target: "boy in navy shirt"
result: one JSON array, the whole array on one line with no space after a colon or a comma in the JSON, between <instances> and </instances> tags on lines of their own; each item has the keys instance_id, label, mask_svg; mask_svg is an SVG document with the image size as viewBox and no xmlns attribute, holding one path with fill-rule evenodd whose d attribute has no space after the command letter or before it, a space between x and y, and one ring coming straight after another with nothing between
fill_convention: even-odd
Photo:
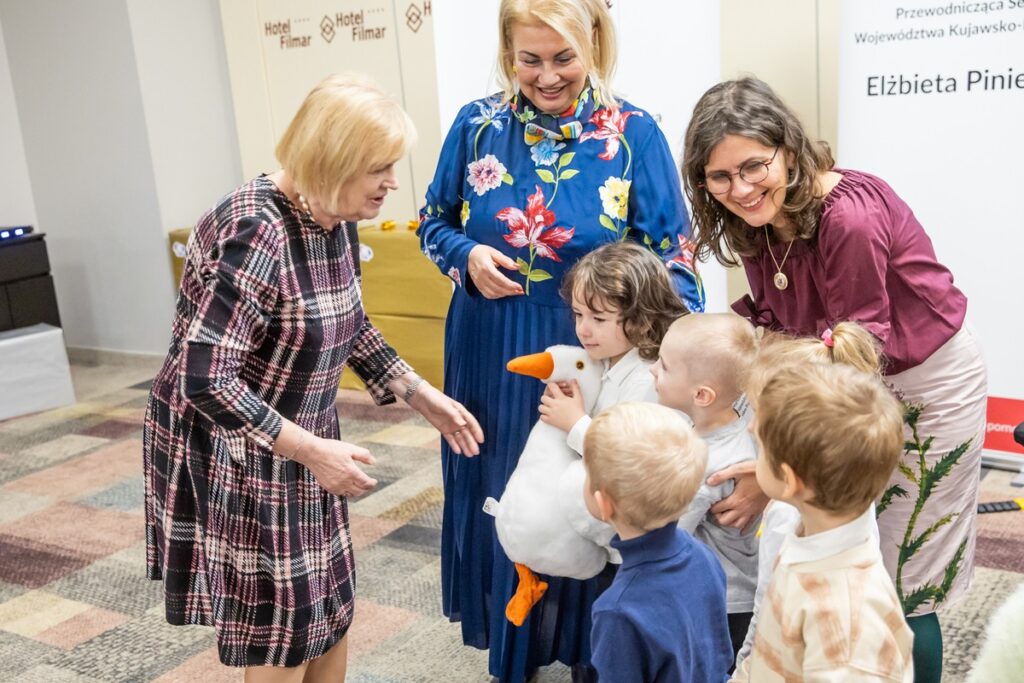
<instances>
[{"instance_id":1,"label":"boy in navy shirt","mask_svg":"<svg viewBox=\"0 0 1024 683\"><path fill-rule=\"evenodd\" d=\"M594 419L584 438L584 463L587 474L584 495L590 514L612 525L618 534L611 543L622 554L622 563L610 588L593 605L592 661L601 682L723 683L733 662L726 610L725 573L711 550L675 525L702 482L708 450L679 413L661 405L634 402L617 404Z\"/></svg>"}]
</instances>

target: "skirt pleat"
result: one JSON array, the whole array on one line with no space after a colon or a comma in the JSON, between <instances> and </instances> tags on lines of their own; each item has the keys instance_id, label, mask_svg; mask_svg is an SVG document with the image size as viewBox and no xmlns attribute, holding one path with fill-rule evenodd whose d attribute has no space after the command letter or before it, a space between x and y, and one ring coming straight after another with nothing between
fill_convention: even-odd
<instances>
[{"instance_id":1,"label":"skirt pleat","mask_svg":"<svg viewBox=\"0 0 1024 683\"><path fill-rule=\"evenodd\" d=\"M590 661L590 610L597 593L597 582L541 576L550 587L522 627L516 627L505 619L505 606L516 587L516 571L497 540L493 518L482 511L486 497L500 498L535 422L543 386L539 380L509 373L504 365L515 356L542 351L553 344L578 344L569 309L533 304L523 296L490 301L478 295L471 298L460 288L454 295L446 326L445 392L463 403L479 420L486 436L479 455L473 458L458 456L442 443L442 461L445 496L442 536L442 594L444 614L461 624L465 644L490 650L490 673L507 682L524 681L536 668L558 660L568 665Z\"/></svg>"}]
</instances>

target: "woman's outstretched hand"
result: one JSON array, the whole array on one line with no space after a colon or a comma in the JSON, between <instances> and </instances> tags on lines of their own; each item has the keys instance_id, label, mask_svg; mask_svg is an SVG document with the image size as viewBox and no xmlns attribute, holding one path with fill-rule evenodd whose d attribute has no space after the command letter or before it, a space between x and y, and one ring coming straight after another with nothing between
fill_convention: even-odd
<instances>
[{"instance_id":1,"label":"woman's outstretched hand","mask_svg":"<svg viewBox=\"0 0 1024 683\"><path fill-rule=\"evenodd\" d=\"M416 410L435 427L439 430L453 451L458 454L472 456L479 454L479 444L484 442L483 431L475 417L461 404L428 383L424 381L415 392L409 401L409 405Z\"/></svg>"}]
</instances>

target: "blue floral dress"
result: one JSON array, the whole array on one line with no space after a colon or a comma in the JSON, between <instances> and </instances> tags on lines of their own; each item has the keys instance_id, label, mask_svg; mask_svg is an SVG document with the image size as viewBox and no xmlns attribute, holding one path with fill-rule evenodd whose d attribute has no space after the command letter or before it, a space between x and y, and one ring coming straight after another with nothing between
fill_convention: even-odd
<instances>
[{"instance_id":1,"label":"blue floral dress","mask_svg":"<svg viewBox=\"0 0 1024 683\"><path fill-rule=\"evenodd\" d=\"M550 587L521 628L505 620L504 606L515 590L516 572L497 541L493 519L481 510L487 497L500 498L538 414L542 383L504 370L508 359L556 344L577 344L571 312L559 294L560 279L579 258L606 242L633 238L665 259L679 293L691 310L703 310L703 291L694 269L688 219L676 168L666 140L651 115L625 102L618 108L601 105L587 88L559 118L542 114L522 95L505 104L497 97L471 102L460 111L447 137L421 215L420 239L423 251L456 285L445 325L445 392L463 403L479 419L487 438L477 458L460 457L441 446L445 497L442 539L442 589L444 614L461 623L465 644L490 649L490 673L504 681L523 681L538 667L559 660L569 665L590 662L591 606L598 592L596 582L544 577ZM518 264L518 271L503 272L523 286L525 295L488 300L475 288L467 273L469 251L480 243L499 249Z\"/></svg>"}]
</instances>

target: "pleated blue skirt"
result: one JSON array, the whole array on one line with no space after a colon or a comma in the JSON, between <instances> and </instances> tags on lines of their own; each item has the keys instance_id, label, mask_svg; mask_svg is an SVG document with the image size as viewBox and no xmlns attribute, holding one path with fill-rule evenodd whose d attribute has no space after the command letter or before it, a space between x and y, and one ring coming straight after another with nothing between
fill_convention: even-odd
<instances>
[{"instance_id":1,"label":"pleated blue skirt","mask_svg":"<svg viewBox=\"0 0 1024 683\"><path fill-rule=\"evenodd\" d=\"M596 580L581 581L542 576L550 588L520 628L505 619L505 605L516 589L516 571L497 540L493 518L482 511L486 497L500 498L535 422L544 384L536 379L513 374L504 369L508 360L520 355L538 352L553 344L577 344L570 308L533 303L527 296L488 300L480 295L469 296L459 287L453 297L446 325L445 392L464 404L478 418L486 436L479 455L471 459L454 454L442 443L442 461L445 496L442 536L442 594L444 615L461 623L464 644L490 650L489 670L504 683L521 683L539 667L557 661L570 665L590 661L591 606L598 593Z\"/></svg>"}]
</instances>

